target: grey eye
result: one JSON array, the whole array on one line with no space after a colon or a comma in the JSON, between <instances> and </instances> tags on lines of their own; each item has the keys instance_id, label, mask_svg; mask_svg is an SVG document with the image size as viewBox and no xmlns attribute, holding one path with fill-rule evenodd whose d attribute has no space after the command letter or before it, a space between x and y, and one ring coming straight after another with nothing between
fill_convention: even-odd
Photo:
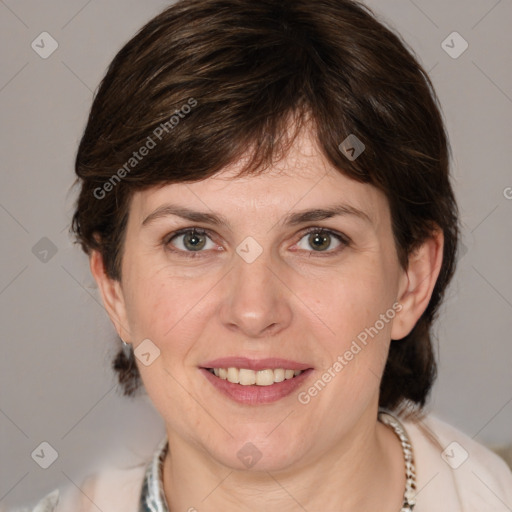
<instances>
[{"instance_id":1,"label":"grey eye","mask_svg":"<svg viewBox=\"0 0 512 512\"><path fill-rule=\"evenodd\" d=\"M212 247L206 247L209 238L206 233L191 229L180 233L175 235L170 239L168 243L172 243L177 249L188 252L198 252L206 248L207 249ZM177 243L177 241L181 240L181 243Z\"/></svg>"},{"instance_id":2,"label":"grey eye","mask_svg":"<svg viewBox=\"0 0 512 512\"><path fill-rule=\"evenodd\" d=\"M338 246L330 247L333 241L336 241L340 246L341 244L339 238L333 233L326 231L322 231L318 230L316 231L312 231L303 236L301 240L307 239L307 243L310 247L299 247L302 249L310 251L312 247L315 252L321 252L325 251L330 248L334 249Z\"/></svg>"}]
</instances>

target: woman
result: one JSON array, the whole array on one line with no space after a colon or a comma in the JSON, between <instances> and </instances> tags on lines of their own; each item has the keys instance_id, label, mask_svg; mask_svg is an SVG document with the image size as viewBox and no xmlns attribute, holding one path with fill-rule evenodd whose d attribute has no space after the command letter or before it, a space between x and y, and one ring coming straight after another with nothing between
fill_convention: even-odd
<instances>
[{"instance_id":1,"label":"woman","mask_svg":"<svg viewBox=\"0 0 512 512\"><path fill-rule=\"evenodd\" d=\"M72 228L90 259L91 269L112 322L125 345L113 363L126 395L133 395L142 385L164 420L167 432L150 462L128 470L101 472L88 479L80 489L47 495L36 510L168 511L275 510L401 511L512 510L512 474L503 461L464 434L423 411L437 370L429 331L454 270L458 233L457 209L449 177L449 149L433 86L409 49L364 6L350 0L182 0L149 22L115 57L97 93L75 162L80 191Z\"/></svg>"}]
</instances>

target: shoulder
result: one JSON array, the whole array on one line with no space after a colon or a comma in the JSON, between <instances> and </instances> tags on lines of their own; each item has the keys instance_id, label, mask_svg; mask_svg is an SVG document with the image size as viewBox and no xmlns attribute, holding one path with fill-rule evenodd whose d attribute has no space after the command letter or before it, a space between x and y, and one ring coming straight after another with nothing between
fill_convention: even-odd
<instances>
[{"instance_id":1,"label":"shoulder","mask_svg":"<svg viewBox=\"0 0 512 512\"><path fill-rule=\"evenodd\" d=\"M0 512L51 512L56 511L60 498L60 493L59 489L55 489L44 497L33 507L26 507L10 509L6 511L3 507L0 507Z\"/></svg>"},{"instance_id":2,"label":"shoulder","mask_svg":"<svg viewBox=\"0 0 512 512\"><path fill-rule=\"evenodd\" d=\"M84 481L79 490L68 488L63 494L61 502L55 512L97 512L98 510L109 511L123 510L125 512L138 511L139 500L145 471L145 465L141 464L128 469L106 468L87 477Z\"/></svg>"},{"instance_id":3,"label":"shoulder","mask_svg":"<svg viewBox=\"0 0 512 512\"><path fill-rule=\"evenodd\" d=\"M145 465L141 464L127 469L105 468L84 478L79 486L71 485L51 491L32 508L25 508L6 511L9 512L95 512L99 510L113 512L117 511L130 512L137 512L139 508L139 502L145 470Z\"/></svg>"},{"instance_id":4,"label":"shoulder","mask_svg":"<svg viewBox=\"0 0 512 512\"><path fill-rule=\"evenodd\" d=\"M419 419L401 420L410 437L414 452L417 474L417 512L422 512L430 509L434 506L442 506L436 510L457 510L485 512L511 511L512 507L512 472L505 462L490 450L463 432L442 420L431 412Z\"/></svg>"}]
</instances>

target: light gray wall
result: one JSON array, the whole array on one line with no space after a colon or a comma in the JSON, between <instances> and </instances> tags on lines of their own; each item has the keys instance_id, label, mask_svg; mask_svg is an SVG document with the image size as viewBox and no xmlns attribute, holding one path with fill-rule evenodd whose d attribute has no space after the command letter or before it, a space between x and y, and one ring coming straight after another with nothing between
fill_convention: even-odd
<instances>
[{"instance_id":1,"label":"light gray wall","mask_svg":"<svg viewBox=\"0 0 512 512\"><path fill-rule=\"evenodd\" d=\"M128 400L117 394L109 362L115 349L113 331L90 277L86 258L66 234L75 194L68 192L73 180L74 157L94 91L115 53L145 21L157 14L168 2L153 0L47 0L0 0L0 42L2 49L0 76L1 148L0 226L2 242L0 284L1 345L0 375L0 506L27 503L63 483L76 482L104 459L141 460L147 458L164 432L162 422L147 399ZM481 442L493 444L512 442L512 269L512 182L511 161L512 81L510 64L512 7L511 0L414 0L371 0L367 3L394 25L415 50L434 81L442 103L453 148L455 185L464 224L464 243L467 249L459 263L459 268L437 328L440 370L430 409ZM30 455L44 440L58 451L58 459L46 470L39 468ZM440 44L455 30L470 44L457 60L448 55ZM37 36L46 31L58 42L58 49L45 60L30 47L35 39L41 53L52 47ZM455 52L461 43L447 39Z\"/></svg>"}]
</instances>

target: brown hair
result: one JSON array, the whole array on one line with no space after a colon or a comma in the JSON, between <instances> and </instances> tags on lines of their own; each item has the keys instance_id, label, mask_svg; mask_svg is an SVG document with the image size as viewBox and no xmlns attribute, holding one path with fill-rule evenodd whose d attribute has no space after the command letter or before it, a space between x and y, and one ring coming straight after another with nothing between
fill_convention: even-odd
<instances>
[{"instance_id":1,"label":"brown hair","mask_svg":"<svg viewBox=\"0 0 512 512\"><path fill-rule=\"evenodd\" d=\"M207 178L250 153L250 158L239 175L260 172L286 153L296 135L286 136L289 119L293 119L298 132L309 121L325 157L343 174L361 182L373 184L385 194L389 202L396 245L402 266L406 269L408 255L440 226L445 238L442 268L427 309L409 335L391 346L381 385L380 406L392 410L411 405L422 410L436 375L436 366L430 329L446 287L454 271L458 232L457 208L449 179L449 147L436 95L425 71L400 37L378 20L366 6L352 0L180 0L147 23L116 55L98 89L76 157L76 170L80 191L71 227L85 252L100 251L109 277L121 280L120 264L129 204L134 191L161 184L190 182ZM131 395L141 384L133 352L128 357L120 350L113 364L126 395ZM349 135L354 135L365 144L365 151L354 160L338 147Z\"/></svg>"}]
</instances>

